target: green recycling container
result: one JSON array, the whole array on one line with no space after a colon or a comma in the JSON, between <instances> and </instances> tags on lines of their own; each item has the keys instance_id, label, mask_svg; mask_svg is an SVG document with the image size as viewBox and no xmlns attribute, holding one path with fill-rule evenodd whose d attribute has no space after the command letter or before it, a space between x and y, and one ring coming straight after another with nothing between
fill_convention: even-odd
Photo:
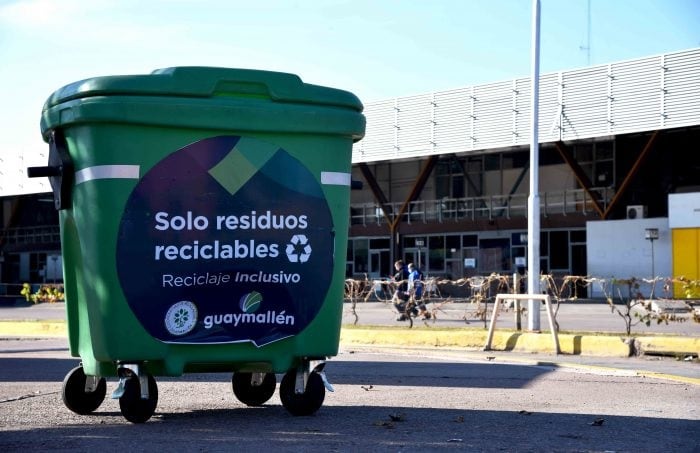
<instances>
[{"instance_id":1,"label":"green recycling container","mask_svg":"<svg viewBox=\"0 0 700 453\"><path fill-rule=\"evenodd\" d=\"M79 414L93 411L107 375L120 377L113 397L125 400L122 412L131 421L145 421L154 410L155 376L177 376L190 372L233 371L233 390L241 401L254 405L267 398L275 373L287 373L279 390L284 404L294 414L315 412L319 391L308 388L328 380L314 364L337 354L340 333L348 227L352 144L364 136L365 123L360 100L351 92L304 83L294 74L254 70L206 67L179 67L156 70L150 74L100 77L75 82L54 92L44 104L40 132L50 146L49 166L30 169L30 177L46 176L50 178L60 222L70 355L80 358L82 365L65 376L63 398L67 406Z\"/></svg>"}]
</instances>

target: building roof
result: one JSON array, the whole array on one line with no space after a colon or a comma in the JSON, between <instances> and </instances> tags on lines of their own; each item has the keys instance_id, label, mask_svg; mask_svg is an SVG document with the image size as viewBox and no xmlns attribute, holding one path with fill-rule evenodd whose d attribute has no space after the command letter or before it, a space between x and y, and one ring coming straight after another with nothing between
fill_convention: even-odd
<instances>
[{"instance_id":1,"label":"building roof","mask_svg":"<svg viewBox=\"0 0 700 453\"><path fill-rule=\"evenodd\" d=\"M540 143L576 140L700 125L700 48L696 48L637 59L541 75L539 85L538 139ZM532 86L529 77L369 103L365 108L367 127L365 138L353 146L352 163L384 161L458 152L482 152L508 147L526 146L530 143L531 123Z\"/></svg>"},{"instance_id":2,"label":"building roof","mask_svg":"<svg viewBox=\"0 0 700 453\"><path fill-rule=\"evenodd\" d=\"M700 125L700 47L636 59L541 75L539 86L538 139L540 143L577 140ZM369 103L364 111L367 121L366 136L353 146L352 163L365 163L455 153L481 153L504 148L528 146L532 129L530 124L532 87L527 77ZM46 178L28 180L23 152L19 150L5 153L0 171L0 196L46 192L51 190Z\"/></svg>"}]
</instances>

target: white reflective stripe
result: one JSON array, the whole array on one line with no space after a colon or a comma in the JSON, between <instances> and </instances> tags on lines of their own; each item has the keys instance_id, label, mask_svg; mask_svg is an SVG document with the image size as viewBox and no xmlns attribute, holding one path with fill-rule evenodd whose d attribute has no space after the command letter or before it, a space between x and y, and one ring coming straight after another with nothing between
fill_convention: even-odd
<instances>
[{"instance_id":1,"label":"white reflective stripe","mask_svg":"<svg viewBox=\"0 0 700 453\"><path fill-rule=\"evenodd\" d=\"M351 173L333 172L321 172L321 183L331 185L340 185L351 186Z\"/></svg>"},{"instance_id":2,"label":"white reflective stripe","mask_svg":"<svg viewBox=\"0 0 700 453\"><path fill-rule=\"evenodd\" d=\"M75 183L77 184L96 179L138 179L140 172L140 165L102 165L90 167L77 171L75 175Z\"/></svg>"}]
</instances>

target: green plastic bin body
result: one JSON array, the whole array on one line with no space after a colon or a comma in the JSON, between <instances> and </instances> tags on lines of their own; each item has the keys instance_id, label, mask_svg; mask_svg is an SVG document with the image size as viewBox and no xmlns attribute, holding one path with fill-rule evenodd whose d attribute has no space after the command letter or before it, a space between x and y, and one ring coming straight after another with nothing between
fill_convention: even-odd
<instances>
[{"instance_id":1,"label":"green plastic bin body","mask_svg":"<svg viewBox=\"0 0 700 453\"><path fill-rule=\"evenodd\" d=\"M223 371L285 372L303 361L337 355L341 322L348 226L352 143L363 137L365 122L360 101L350 92L306 84L293 74L222 68L180 67L154 71L147 75L100 77L77 82L55 92L44 105L41 126L45 140L65 149L72 171L63 175L64 206L59 210L70 354L81 358L86 375L115 376L117 363L145 363L151 374L177 376L186 372Z\"/></svg>"}]
</instances>

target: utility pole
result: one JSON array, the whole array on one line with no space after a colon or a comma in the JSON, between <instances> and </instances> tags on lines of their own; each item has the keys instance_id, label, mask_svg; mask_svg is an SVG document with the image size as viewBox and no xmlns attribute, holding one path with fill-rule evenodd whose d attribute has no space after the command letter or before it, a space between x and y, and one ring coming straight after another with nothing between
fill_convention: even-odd
<instances>
[{"instance_id":1,"label":"utility pole","mask_svg":"<svg viewBox=\"0 0 700 453\"><path fill-rule=\"evenodd\" d=\"M528 294L540 294L540 203L538 189L539 156L538 133L539 70L539 52L540 4L539 0L533 0L532 46L531 77L532 92L531 103L531 132L530 155L530 180L528 204ZM539 300L528 299L528 331L540 331L540 304Z\"/></svg>"}]
</instances>

